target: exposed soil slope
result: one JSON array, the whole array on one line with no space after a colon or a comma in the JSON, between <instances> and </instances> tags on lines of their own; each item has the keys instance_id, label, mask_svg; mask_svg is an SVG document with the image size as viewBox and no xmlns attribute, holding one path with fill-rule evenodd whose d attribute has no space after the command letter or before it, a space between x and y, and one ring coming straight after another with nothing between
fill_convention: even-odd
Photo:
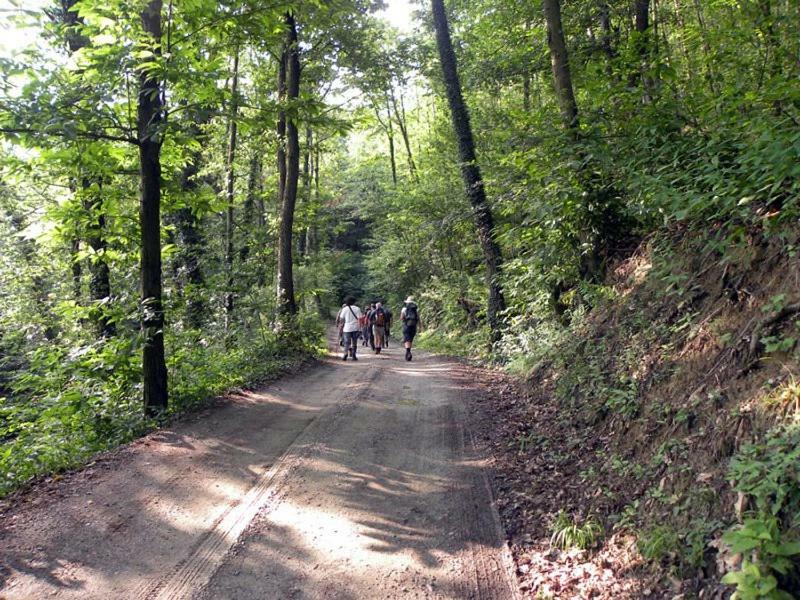
<instances>
[{"instance_id":1,"label":"exposed soil slope","mask_svg":"<svg viewBox=\"0 0 800 600\"><path fill-rule=\"evenodd\" d=\"M722 254L703 246L708 237L676 234L669 239L646 242L612 273L616 297L596 309L533 368L530 378L524 383L499 373L489 382L476 421L486 424L480 436L493 446L499 509L511 539L523 585L534 598L697 598L727 597L731 590L718 581L741 558L725 553L719 536L748 509L746 499L733 490L726 476L731 458L748 442L761 440L771 425L797 417L800 395L796 380L800 367L795 353L800 292L800 267L785 243L761 243L756 235ZM579 525L594 515L605 531L589 551L553 549L549 543L554 522L561 510Z\"/></svg>"},{"instance_id":2,"label":"exposed soil slope","mask_svg":"<svg viewBox=\"0 0 800 600\"><path fill-rule=\"evenodd\" d=\"M357 364L332 358L256 391L240 394L189 421L153 434L61 480L43 484L14 499L16 503L1 516L0 552L3 598L299 598L447 598L504 599L517 597L516 582L480 458L470 442L464 408L473 391L457 365L419 352L412 364L402 360L402 349L393 348L378 356L365 354Z\"/></svg>"}]
</instances>

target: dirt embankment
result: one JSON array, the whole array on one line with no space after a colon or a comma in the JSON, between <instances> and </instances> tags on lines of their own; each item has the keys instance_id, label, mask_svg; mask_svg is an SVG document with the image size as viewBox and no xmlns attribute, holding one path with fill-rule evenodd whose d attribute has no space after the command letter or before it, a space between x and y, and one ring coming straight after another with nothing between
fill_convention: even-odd
<instances>
[{"instance_id":1,"label":"dirt embankment","mask_svg":"<svg viewBox=\"0 0 800 600\"><path fill-rule=\"evenodd\" d=\"M488 385L476 421L487 423L480 436L493 447L500 512L514 548L519 575L527 592L536 598L725 598L731 591L718 580L738 559L720 551L719 537L748 507L743 497L733 490L726 476L731 459L746 443L760 440L773 425L799 414L800 394L795 378L800 370L795 339L800 308L800 267L787 241L767 243L754 237L723 253L706 249L701 238L684 234L645 243L613 272L614 299L597 308L538 364L524 383L498 373ZM568 522L581 526L596 519L601 529L585 550L553 548L550 537ZM556 525L559 512L568 519Z\"/></svg>"}]
</instances>

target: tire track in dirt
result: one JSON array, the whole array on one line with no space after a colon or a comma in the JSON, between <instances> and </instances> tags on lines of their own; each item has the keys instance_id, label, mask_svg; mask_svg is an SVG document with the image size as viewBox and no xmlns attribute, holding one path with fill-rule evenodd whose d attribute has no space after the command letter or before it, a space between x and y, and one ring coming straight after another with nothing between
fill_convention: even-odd
<instances>
[{"instance_id":1,"label":"tire track in dirt","mask_svg":"<svg viewBox=\"0 0 800 600\"><path fill-rule=\"evenodd\" d=\"M339 411L325 435L320 436L313 455L308 456L281 502L254 520L201 597L205 600L228 598L255 600L259 598L291 598L337 600L429 598L434 599L514 600L519 598L511 559L490 494L483 461L468 435L463 406L468 392L447 373L453 364L420 352L412 365L386 353L361 359L358 369L374 369L369 391Z\"/></svg>"},{"instance_id":2,"label":"tire track in dirt","mask_svg":"<svg viewBox=\"0 0 800 600\"><path fill-rule=\"evenodd\" d=\"M411 364L402 360L402 348L377 355L364 353L357 364L328 358L302 372L238 397L185 423L149 436L102 461L106 466L94 476L71 475L57 488L59 493L37 506L38 498L9 511L0 529L0 571L6 579L0 593L4 600L37 598L236 599L362 600L367 598L508 600L518 598L515 579L486 478L484 462L471 439L464 404L471 399L471 384L452 376L453 363L419 352Z\"/></svg>"},{"instance_id":3,"label":"tire track in dirt","mask_svg":"<svg viewBox=\"0 0 800 600\"><path fill-rule=\"evenodd\" d=\"M260 478L240 502L226 510L210 532L204 535L196 550L186 559L180 563L170 576L159 581L146 592L138 596L142 600L180 600L192 597L204 589L231 549L256 516L269 510L281 501L285 488L293 473L299 469L306 458L314 452L317 440L324 436L324 431L331 427L336 414L342 410L342 404L337 404L308 424L297 436L283 455ZM365 393L365 387L344 404L352 404ZM378 372L373 372L373 378Z\"/></svg>"}]
</instances>

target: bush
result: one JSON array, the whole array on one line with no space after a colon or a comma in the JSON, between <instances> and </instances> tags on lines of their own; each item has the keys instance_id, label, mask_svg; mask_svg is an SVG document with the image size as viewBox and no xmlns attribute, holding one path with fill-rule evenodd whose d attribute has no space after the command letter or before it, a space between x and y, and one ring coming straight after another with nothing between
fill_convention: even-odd
<instances>
[{"instance_id":1,"label":"bush","mask_svg":"<svg viewBox=\"0 0 800 600\"><path fill-rule=\"evenodd\" d=\"M0 498L36 475L55 472L77 466L96 453L110 449L135 438L155 426L155 422L144 417L140 397L141 379L139 338L116 337L67 350L64 345L41 346L30 353L27 367L17 374L13 382L13 399L0 398ZM301 313L283 335L268 330L240 331L226 339L193 331L169 332L166 339L170 390L170 415L185 412L230 389L275 376L292 364L320 351L323 329L320 319L313 314Z\"/></svg>"},{"instance_id":2,"label":"bush","mask_svg":"<svg viewBox=\"0 0 800 600\"><path fill-rule=\"evenodd\" d=\"M800 426L779 427L770 432L763 443L746 445L731 461L729 477L735 484L735 489L746 496L753 507L742 524L731 527L721 538L731 553L744 555L740 569L725 575L722 582L736 586L734 597L744 600L763 598L778 600L795 597L790 592L800 592L797 579L797 563L794 557L800 555L800 535L797 529L800 515Z\"/></svg>"}]
</instances>

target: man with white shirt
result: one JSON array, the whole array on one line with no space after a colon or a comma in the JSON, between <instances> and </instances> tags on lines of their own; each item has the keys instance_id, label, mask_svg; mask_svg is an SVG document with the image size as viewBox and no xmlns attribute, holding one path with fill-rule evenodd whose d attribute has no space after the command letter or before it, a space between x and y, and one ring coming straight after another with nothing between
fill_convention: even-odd
<instances>
[{"instance_id":1,"label":"man with white shirt","mask_svg":"<svg viewBox=\"0 0 800 600\"><path fill-rule=\"evenodd\" d=\"M357 342L360 332L359 320L362 315L362 311L355 304L355 298L349 295L345 300L345 304L340 311L337 317L337 321L343 324L344 348L344 355L342 360L346 361L349 354L354 361L358 360L356 355L357 347Z\"/></svg>"}]
</instances>

